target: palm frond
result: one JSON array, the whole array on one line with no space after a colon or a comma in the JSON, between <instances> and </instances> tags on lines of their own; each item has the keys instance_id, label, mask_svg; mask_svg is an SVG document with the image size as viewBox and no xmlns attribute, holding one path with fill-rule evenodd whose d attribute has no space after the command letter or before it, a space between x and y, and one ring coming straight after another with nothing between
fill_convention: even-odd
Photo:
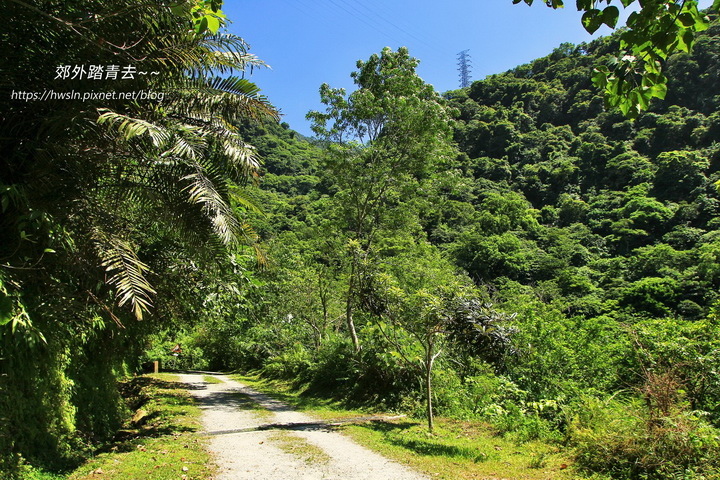
<instances>
[{"instance_id":1,"label":"palm frond","mask_svg":"<svg viewBox=\"0 0 720 480\"><path fill-rule=\"evenodd\" d=\"M231 167L237 172L247 176L254 176L260 168L260 159L254 146L244 143L237 134L225 136L222 141L222 145L224 153Z\"/></svg>"},{"instance_id":2,"label":"palm frond","mask_svg":"<svg viewBox=\"0 0 720 480\"><path fill-rule=\"evenodd\" d=\"M234 70L243 71L250 69L261 67L269 67L266 63L253 54L248 53L249 46L242 38L231 34L206 35L200 42L200 46L206 50L203 60L204 65L209 66L211 70L217 71L221 73Z\"/></svg>"},{"instance_id":3,"label":"palm frond","mask_svg":"<svg viewBox=\"0 0 720 480\"><path fill-rule=\"evenodd\" d=\"M260 94L260 88L255 84L243 78L240 78L233 76L227 77L216 77L208 79L206 84L209 88L250 98L259 99L266 101L266 97Z\"/></svg>"},{"instance_id":4,"label":"palm frond","mask_svg":"<svg viewBox=\"0 0 720 480\"><path fill-rule=\"evenodd\" d=\"M170 158L179 157L188 160L196 160L202 156L207 146L207 140L200 128L186 125L182 125L177 128L171 140L172 146L165 151L160 156L163 158Z\"/></svg>"},{"instance_id":5,"label":"palm frond","mask_svg":"<svg viewBox=\"0 0 720 480\"><path fill-rule=\"evenodd\" d=\"M98 108L99 117L96 122L101 125L107 123L119 133L127 140L141 136L147 133L152 140L154 146L160 147L166 144L170 137L170 133L164 128L148 121L115 112L106 108Z\"/></svg>"},{"instance_id":6,"label":"palm frond","mask_svg":"<svg viewBox=\"0 0 720 480\"><path fill-rule=\"evenodd\" d=\"M150 271L148 266L140 260L132 246L126 241L116 237L110 237L98 245L102 260L102 265L109 276L106 283L116 289L116 298L120 307L129 304L133 313L138 320L142 320L144 312L149 312L152 305L151 298L156 292L144 275Z\"/></svg>"},{"instance_id":7,"label":"palm frond","mask_svg":"<svg viewBox=\"0 0 720 480\"><path fill-rule=\"evenodd\" d=\"M221 117L231 122L241 119L261 119L266 118L279 119L279 114L264 95L260 94L260 90L254 83L242 78L232 76L227 78L215 77L208 78L204 77L189 78L177 84L173 94L168 100L168 105L172 105L173 111L191 117L202 115L209 117Z\"/></svg>"},{"instance_id":8,"label":"palm frond","mask_svg":"<svg viewBox=\"0 0 720 480\"><path fill-rule=\"evenodd\" d=\"M211 223L216 234L225 245L231 245L239 243L241 229L240 224L230 206L218 191L215 184L199 167L195 172L182 178L190 183L187 188L189 202L201 205L204 209Z\"/></svg>"},{"instance_id":9,"label":"palm frond","mask_svg":"<svg viewBox=\"0 0 720 480\"><path fill-rule=\"evenodd\" d=\"M240 225L241 231L246 244L254 250L258 265L262 267L266 266L268 262L267 256L265 255L265 251L260 242L260 238L251 225L245 222L241 222Z\"/></svg>"}]
</instances>

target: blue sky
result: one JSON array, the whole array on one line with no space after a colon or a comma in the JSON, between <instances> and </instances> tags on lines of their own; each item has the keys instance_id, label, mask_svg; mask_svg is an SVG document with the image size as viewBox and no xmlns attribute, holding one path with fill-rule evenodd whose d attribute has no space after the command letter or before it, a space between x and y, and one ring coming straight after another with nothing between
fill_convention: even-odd
<instances>
[{"instance_id":1,"label":"blue sky","mask_svg":"<svg viewBox=\"0 0 720 480\"><path fill-rule=\"evenodd\" d=\"M359 59L366 59L386 46L396 48L406 45L412 55L420 60L419 75L441 92L458 88L457 53L468 48L472 63L471 79L477 80L491 74L502 72L547 54L563 42L579 43L592 40L580 25L580 14L568 3L568 8L557 10L548 9L542 0L537 0L531 8L524 4L513 5L511 0L451 0L443 2L421 0L226 0L223 9L232 22L228 31L244 38L251 46L251 51L270 65L271 69L256 70L250 78L283 114L283 120L300 133L310 135L309 125L304 116L310 110L322 109L317 91L322 83L354 90L350 75ZM609 33L609 29L601 29L595 36ZM711 0L702 0L701 5L710 4Z\"/></svg>"}]
</instances>

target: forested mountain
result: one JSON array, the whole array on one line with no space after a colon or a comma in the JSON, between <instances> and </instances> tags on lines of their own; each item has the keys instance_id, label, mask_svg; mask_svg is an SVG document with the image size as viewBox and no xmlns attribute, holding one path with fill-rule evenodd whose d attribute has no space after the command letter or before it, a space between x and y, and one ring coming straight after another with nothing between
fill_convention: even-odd
<instances>
[{"instance_id":1,"label":"forested mountain","mask_svg":"<svg viewBox=\"0 0 720 480\"><path fill-rule=\"evenodd\" d=\"M259 202L268 207L267 215L253 220L268 242L274 266L256 276L262 288L239 322L206 323L196 338L212 367L261 368L268 375L292 378L316 392L406 407L424 397L415 388L416 369L433 350L431 303L451 322L441 329L446 348L432 375L441 381L433 394L437 411L450 415L485 417L530 436L560 430L572 445L580 445L585 464L623 478L647 474L659 479L704 462L702 454L673 450L666 470L651 464L661 454L649 439L669 439L679 432L634 424L634 433L613 430L621 417L664 417L702 410L716 426L720 418L719 329L715 308L720 284L720 237L718 233L720 146L720 26L716 23L697 40L693 55L677 54L668 63L670 94L634 121L603 109L603 99L591 84L592 68L617 46L613 36L578 46L563 44L545 58L444 94L457 151L440 153L427 166L395 181L372 208L372 235L359 236L350 205L380 183L387 173L375 174L383 166L365 158L357 168L336 145L341 135L324 123L337 118L340 101L327 86L321 93L329 111L315 124L326 129L325 141L302 139L285 125L246 126L243 133L257 144L266 164ZM353 306L360 347L356 355L346 348L349 306ZM631 438L639 444L637 452L624 451L620 446ZM593 397L607 403L585 416ZM477 304L456 293L470 288ZM647 410L632 401L637 396L645 399ZM600 453L617 447L617 458ZM601 425L592 422L604 415L610 420Z\"/></svg>"},{"instance_id":2,"label":"forested mountain","mask_svg":"<svg viewBox=\"0 0 720 480\"><path fill-rule=\"evenodd\" d=\"M446 246L458 263L479 281L508 284L507 280L535 286L549 298L562 300L568 312L587 316L610 315L619 320L670 315L694 320L706 315L716 296L718 278L713 272L717 259L717 191L713 184L718 178L719 101L717 24L700 40L693 56L674 56L668 67L672 93L666 102L656 102L649 112L634 122L602 110L602 102L589 85L589 69L612 47L610 38L575 47L564 44L547 57L476 83L467 91L448 92L449 103L460 111L455 137L464 155L460 161L463 174L473 180L475 214L466 218L444 211L428 229L430 236ZM487 214L507 217L501 225Z\"/></svg>"}]
</instances>

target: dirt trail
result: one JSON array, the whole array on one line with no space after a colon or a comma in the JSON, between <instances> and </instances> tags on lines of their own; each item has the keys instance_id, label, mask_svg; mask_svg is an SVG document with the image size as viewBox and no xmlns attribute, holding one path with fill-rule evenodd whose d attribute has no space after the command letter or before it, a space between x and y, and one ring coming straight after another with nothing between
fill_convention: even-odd
<instances>
[{"instance_id":1,"label":"dirt trail","mask_svg":"<svg viewBox=\"0 0 720 480\"><path fill-rule=\"evenodd\" d=\"M220 467L220 473L216 480L293 480L297 479L312 480L318 479L337 480L427 480L424 477L357 444L350 439L317 422L317 420L286 405L222 375L212 375L223 383L206 383L202 374L181 374L181 381L191 385L191 393L197 397L204 412L202 419L206 431L211 437L210 449ZM267 424L278 424L283 428L266 428Z\"/></svg>"}]
</instances>

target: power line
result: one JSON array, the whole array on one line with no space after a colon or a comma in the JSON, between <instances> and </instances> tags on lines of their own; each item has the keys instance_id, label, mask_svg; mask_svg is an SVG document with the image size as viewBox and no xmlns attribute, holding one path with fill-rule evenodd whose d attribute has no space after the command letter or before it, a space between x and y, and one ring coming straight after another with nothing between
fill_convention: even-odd
<instances>
[{"instance_id":1,"label":"power line","mask_svg":"<svg viewBox=\"0 0 720 480\"><path fill-rule=\"evenodd\" d=\"M379 33L383 35L388 35L388 32L384 31L384 29L376 24L371 22L367 17L360 12L356 10L354 12L345 7L348 4L340 4L333 0L329 0L334 6L342 10L352 17L369 27L375 30Z\"/></svg>"},{"instance_id":2,"label":"power line","mask_svg":"<svg viewBox=\"0 0 720 480\"><path fill-rule=\"evenodd\" d=\"M363 3L358 3L359 8L360 7L377 19L387 24L394 29L402 33L406 36L415 40L429 48L435 49L435 46L424 39L416 35L398 23L392 21L388 19L389 15L384 7L370 8ZM378 10L386 13L384 15L378 14ZM369 16L366 12L365 16Z\"/></svg>"}]
</instances>

